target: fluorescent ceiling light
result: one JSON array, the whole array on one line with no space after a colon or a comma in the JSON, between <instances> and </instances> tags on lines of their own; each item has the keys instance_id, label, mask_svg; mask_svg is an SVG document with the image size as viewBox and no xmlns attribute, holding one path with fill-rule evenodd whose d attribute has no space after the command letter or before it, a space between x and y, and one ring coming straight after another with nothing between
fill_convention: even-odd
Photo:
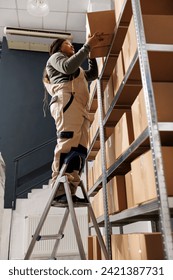
<instances>
[{"instance_id":1,"label":"fluorescent ceiling light","mask_svg":"<svg viewBox=\"0 0 173 280\"><path fill-rule=\"evenodd\" d=\"M27 5L27 10L29 14L35 16L42 17L46 16L49 12L49 8L48 1L46 0L28 0Z\"/></svg>"}]
</instances>

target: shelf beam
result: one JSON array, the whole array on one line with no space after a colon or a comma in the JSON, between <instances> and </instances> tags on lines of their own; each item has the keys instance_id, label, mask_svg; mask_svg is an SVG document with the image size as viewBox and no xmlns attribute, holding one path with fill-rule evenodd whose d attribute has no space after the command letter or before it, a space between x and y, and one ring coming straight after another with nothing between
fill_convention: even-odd
<instances>
[{"instance_id":1,"label":"shelf beam","mask_svg":"<svg viewBox=\"0 0 173 280\"><path fill-rule=\"evenodd\" d=\"M173 45L165 44L146 44L146 47L147 51L153 51L157 52L155 51L164 52L173 52Z\"/></svg>"}]
</instances>

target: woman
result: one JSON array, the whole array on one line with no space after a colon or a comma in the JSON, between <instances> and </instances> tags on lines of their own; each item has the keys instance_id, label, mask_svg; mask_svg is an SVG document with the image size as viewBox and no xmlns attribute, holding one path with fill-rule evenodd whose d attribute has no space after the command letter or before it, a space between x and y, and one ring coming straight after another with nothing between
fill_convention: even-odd
<instances>
[{"instance_id":1,"label":"woman","mask_svg":"<svg viewBox=\"0 0 173 280\"><path fill-rule=\"evenodd\" d=\"M88 39L81 49L76 54L72 44L68 40L60 39L55 40L50 47L50 57L47 62L45 70L45 77L43 80L45 87L48 92L52 97L50 104L50 111L53 118L54 118L57 132L57 144L54 153L54 158L52 166L52 187L56 180L67 153L74 150L86 155L87 153L88 130L90 118L87 108L88 98L89 100L88 82L97 78L98 74L97 64L95 59L88 59L89 65L89 69L85 71L80 67L81 65L88 56L92 48L96 46L100 39L100 35L97 33ZM80 181L79 173L80 167L80 158L71 161L69 165L66 173L69 179L73 202L83 202L85 199L78 198L75 194L77 188ZM67 201L63 185L59 186L55 200L62 203L66 203Z\"/></svg>"}]
</instances>

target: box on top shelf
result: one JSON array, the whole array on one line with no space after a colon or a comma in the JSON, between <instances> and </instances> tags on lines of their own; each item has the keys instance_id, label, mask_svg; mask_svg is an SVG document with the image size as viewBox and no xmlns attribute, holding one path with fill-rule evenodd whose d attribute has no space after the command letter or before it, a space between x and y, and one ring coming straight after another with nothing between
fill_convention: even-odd
<instances>
[{"instance_id":1,"label":"box on top shelf","mask_svg":"<svg viewBox=\"0 0 173 280\"><path fill-rule=\"evenodd\" d=\"M154 98L155 100L157 114L158 122L173 122L173 112L172 108L173 100L173 83L168 83L164 82L166 83L153 83ZM132 112L132 116L134 131L135 139L143 132L148 125L146 109L143 89L142 89L136 98L134 102L131 107Z\"/></svg>"},{"instance_id":2,"label":"box on top shelf","mask_svg":"<svg viewBox=\"0 0 173 280\"><path fill-rule=\"evenodd\" d=\"M107 11L103 11L87 13L86 18L86 36L91 35L91 36L96 32L102 33L102 38L101 38L99 43L96 47L91 50L90 56L91 58L98 57L105 57L107 54L109 50L112 41L115 25L115 14L114 10L111 10Z\"/></svg>"},{"instance_id":3,"label":"box on top shelf","mask_svg":"<svg viewBox=\"0 0 173 280\"><path fill-rule=\"evenodd\" d=\"M172 15L173 7L173 1L171 0L151 0L142 0L140 1L141 5L142 14L155 15Z\"/></svg>"},{"instance_id":4,"label":"box on top shelf","mask_svg":"<svg viewBox=\"0 0 173 280\"><path fill-rule=\"evenodd\" d=\"M154 52L155 51L149 51L148 54L151 72L152 81L155 82L173 82L173 74L172 76L173 70L173 52L158 51Z\"/></svg>"},{"instance_id":5,"label":"box on top shelf","mask_svg":"<svg viewBox=\"0 0 173 280\"><path fill-rule=\"evenodd\" d=\"M169 15L143 15L143 21L146 40L147 43L154 44L173 44L173 36L169 35L172 34L173 24L173 16ZM132 16L124 42L122 48L125 71L126 73L128 69L137 50L137 41L134 20L133 16ZM156 63L155 67L158 67Z\"/></svg>"},{"instance_id":6,"label":"box on top shelf","mask_svg":"<svg viewBox=\"0 0 173 280\"><path fill-rule=\"evenodd\" d=\"M171 0L147 0L140 0L142 14L147 15L172 15L173 7L173 1ZM131 14L132 16L132 9L130 1L124 0L114 0L114 5L116 22L118 22L124 6L126 3L126 7L124 11L123 12L123 21L128 22L130 17Z\"/></svg>"},{"instance_id":7,"label":"box on top shelf","mask_svg":"<svg viewBox=\"0 0 173 280\"><path fill-rule=\"evenodd\" d=\"M131 1L123 0L114 0L114 4L115 14L116 22L118 23L120 19L121 25L120 23L121 27L125 22L125 24L129 23L132 13L132 10ZM121 16L121 20L120 18Z\"/></svg>"},{"instance_id":8,"label":"box on top shelf","mask_svg":"<svg viewBox=\"0 0 173 280\"><path fill-rule=\"evenodd\" d=\"M114 4L115 14L116 22L120 21L119 20L119 18L122 12L123 7L125 3L125 0L114 0Z\"/></svg>"},{"instance_id":9,"label":"box on top shelf","mask_svg":"<svg viewBox=\"0 0 173 280\"><path fill-rule=\"evenodd\" d=\"M147 201L152 200L157 198L155 176L151 150L148 151L137 158L131 163L132 177L132 184L134 201L135 205L137 205ZM167 192L168 196L173 196L173 189L172 187L173 175L171 167L173 166L173 147L169 147L164 146L162 149L163 162Z\"/></svg>"},{"instance_id":10,"label":"box on top shelf","mask_svg":"<svg viewBox=\"0 0 173 280\"><path fill-rule=\"evenodd\" d=\"M125 0L114 0L115 12L115 18L117 23L118 21L123 7L123 5L125 2Z\"/></svg>"}]
</instances>

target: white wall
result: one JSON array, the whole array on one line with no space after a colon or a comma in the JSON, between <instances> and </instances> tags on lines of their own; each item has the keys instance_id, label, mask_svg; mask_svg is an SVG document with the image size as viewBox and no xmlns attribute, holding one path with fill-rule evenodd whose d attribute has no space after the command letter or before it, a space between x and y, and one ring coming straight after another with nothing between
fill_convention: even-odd
<instances>
[{"instance_id":1,"label":"white wall","mask_svg":"<svg viewBox=\"0 0 173 280\"><path fill-rule=\"evenodd\" d=\"M2 224L4 208L4 196L5 180L5 164L1 154L0 152L0 252L1 250L1 244L2 228Z\"/></svg>"}]
</instances>

